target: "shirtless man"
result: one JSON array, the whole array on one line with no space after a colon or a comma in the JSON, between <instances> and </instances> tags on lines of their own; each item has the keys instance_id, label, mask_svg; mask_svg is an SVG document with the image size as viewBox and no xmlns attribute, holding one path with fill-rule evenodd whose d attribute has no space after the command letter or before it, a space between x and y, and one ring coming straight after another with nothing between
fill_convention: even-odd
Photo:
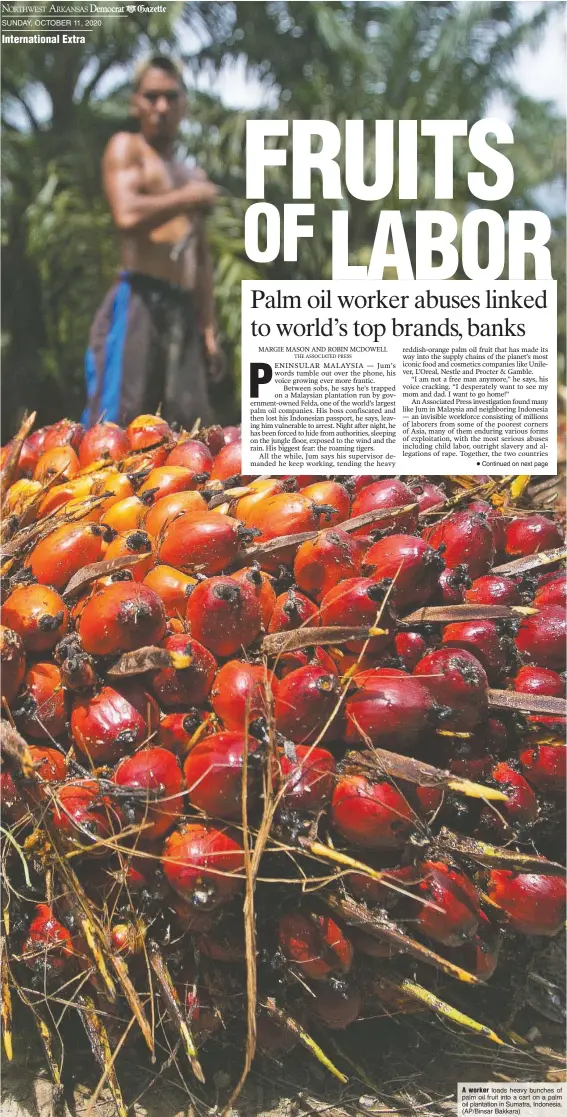
<instances>
[{"instance_id":1,"label":"shirtless man","mask_svg":"<svg viewBox=\"0 0 567 1117\"><path fill-rule=\"evenodd\" d=\"M217 189L201 170L191 170L174 158L174 145L186 105L182 76L174 63L166 57L153 56L136 71L132 108L140 123L140 133L116 133L107 145L102 162L104 188L121 244L121 273L96 314L91 331L85 365L88 403L82 420L91 426L103 413L105 420L127 425L138 413L154 413L159 404L164 418L190 428L198 417L206 426L214 419L207 391L207 381L222 377L222 363L215 332L211 266L205 236L205 218L217 196Z\"/></svg>"}]
</instances>

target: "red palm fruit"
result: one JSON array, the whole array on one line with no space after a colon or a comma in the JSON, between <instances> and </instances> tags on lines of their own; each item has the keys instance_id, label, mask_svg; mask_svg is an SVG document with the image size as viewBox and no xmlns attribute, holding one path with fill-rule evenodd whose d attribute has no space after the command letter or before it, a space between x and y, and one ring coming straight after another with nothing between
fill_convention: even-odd
<instances>
[{"instance_id":1,"label":"red palm fruit","mask_svg":"<svg viewBox=\"0 0 567 1117\"><path fill-rule=\"evenodd\" d=\"M113 924L110 929L110 943L114 951L120 955L130 957L140 953L144 950L145 928L141 923L130 920L125 920Z\"/></svg>"},{"instance_id":2,"label":"red palm fruit","mask_svg":"<svg viewBox=\"0 0 567 1117\"><path fill-rule=\"evenodd\" d=\"M134 496L134 489L129 476L114 469L107 469L100 481L100 491L98 481L93 481L93 490L98 489L97 495L105 497L102 503L94 509L91 515L98 515L101 522L109 510L116 505L129 498ZM75 483L83 478L79 477L75 481ZM89 479L93 480L92 473Z\"/></svg>"},{"instance_id":3,"label":"red palm fruit","mask_svg":"<svg viewBox=\"0 0 567 1117\"><path fill-rule=\"evenodd\" d=\"M417 747L421 736L429 726L435 710L433 698L423 680L407 675L399 676L373 671L356 680L358 689L347 697L345 709L347 727L345 736L346 742L355 743L369 739L374 746L392 748L399 752L407 752Z\"/></svg>"},{"instance_id":4,"label":"red palm fruit","mask_svg":"<svg viewBox=\"0 0 567 1117\"><path fill-rule=\"evenodd\" d=\"M232 913L228 915L224 915L210 928L206 928L196 934L194 939L196 948L207 957L220 962L233 962L243 960L246 952L243 925L241 919Z\"/></svg>"},{"instance_id":5,"label":"red palm fruit","mask_svg":"<svg viewBox=\"0 0 567 1117\"><path fill-rule=\"evenodd\" d=\"M348 490L344 485L337 481L319 479L318 481L301 488L301 493L311 499L318 505L325 505L336 509L330 516L330 523L338 524L349 518L351 502L351 496Z\"/></svg>"},{"instance_id":6,"label":"red palm fruit","mask_svg":"<svg viewBox=\"0 0 567 1117\"><path fill-rule=\"evenodd\" d=\"M26 660L22 641L17 632L4 625L0 625L0 662L1 666L0 683L2 696L10 706L23 683L26 671Z\"/></svg>"},{"instance_id":7,"label":"red palm fruit","mask_svg":"<svg viewBox=\"0 0 567 1117\"><path fill-rule=\"evenodd\" d=\"M165 497L177 492L194 490L199 482L200 474L196 474L182 466L166 465L152 469L138 491L139 496L152 504Z\"/></svg>"},{"instance_id":8,"label":"red palm fruit","mask_svg":"<svg viewBox=\"0 0 567 1117\"><path fill-rule=\"evenodd\" d=\"M184 617L186 612L187 604L190 594L197 583L196 579L171 566L160 564L150 569L143 578L143 583L155 592L161 599L168 617Z\"/></svg>"},{"instance_id":9,"label":"red palm fruit","mask_svg":"<svg viewBox=\"0 0 567 1117\"><path fill-rule=\"evenodd\" d=\"M176 981L176 989L182 1010L188 1021L192 1037L201 1042L221 1026L222 1018L219 1006L214 1004L211 995L206 986L197 981L197 971L195 965L184 961L182 976Z\"/></svg>"},{"instance_id":10,"label":"red palm fruit","mask_svg":"<svg viewBox=\"0 0 567 1117\"><path fill-rule=\"evenodd\" d=\"M309 665L292 672L280 681L275 700L275 715L278 731L293 741L308 744L317 737L333 714L339 697L339 687L336 675L317 665Z\"/></svg>"},{"instance_id":11,"label":"red palm fruit","mask_svg":"<svg viewBox=\"0 0 567 1117\"><path fill-rule=\"evenodd\" d=\"M166 525L182 514L187 513L206 513L207 505L201 494L192 490L186 490L176 493L171 493L156 500L145 513L144 526L150 535L157 539Z\"/></svg>"},{"instance_id":12,"label":"red palm fruit","mask_svg":"<svg viewBox=\"0 0 567 1117\"><path fill-rule=\"evenodd\" d=\"M562 546L563 540L563 535L558 525L547 517L537 513L533 513L527 516L508 521L506 527L506 542L505 549L507 554L519 557L529 556L535 553Z\"/></svg>"},{"instance_id":13,"label":"red palm fruit","mask_svg":"<svg viewBox=\"0 0 567 1117\"><path fill-rule=\"evenodd\" d=\"M223 432L224 442L225 445L241 441L241 427L233 425L229 425L222 428Z\"/></svg>"},{"instance_id":14,"label":"red palm fruit","mask_svg":"<svg viewBox=\"0 0 567 1117\"><path fill-rule=\"evenodd\" d=\"M120 557L127 557L131 554L134 559L141 555L145 557L122 569L130 571L134 581L141 582L154 565L155 557L152 548L152 540L148 533L139 529L135 529L117 535L109 544L105 552L105 561Z\"/></svg>"},{"instance_id":15,"label":"red palm fruit","mask_svg":"<svg viewBox=\"0 0 567 1117\"><path fill-rule=\"evenodd\" d=\"M364 679L377 680L383 678L399 677L408 678L408 673L404 668L396 667L382 666L380 660L376 660L369 666L363 667L361 662L353 676L358 685L363 685Z\"/></svg>"},{"instance_id":16,"label":"red palm fruit","mask_svg":"<svg viewBox=\"0 0 567 1117\"><path fill-rule=\"evenodd\" d=\"M73 955L73 948L71 936L68 930L56 917L50 904L37 904L21 953L22 961L31 969L40 974L48 977L60 973L68 964Z\"/></svg>"},{"instance_id":17,"label":"red palm fruit","mask_svg":"<svg viewBox=\"0 0 567 1117\"><path fill-rule=\"evenodd\" d=\"M35 739L54 739L64 732L67 720L67 707L65 693L62 683L60 670L53 663L34 663L28 670L24 679L24 689L21 708L14 715L21 732Z\"/></svg>"},{"instance_id":18,"label":"red palm fruit","mask_svg":"<svg viewBox=\"0 0 567 1117\"><path fill-rule=\"evenodd\" d=\"M279 946L285 958L306 978L317 981L323 981L332 976L340 976L349 972L354 958L354 951L351 943L337 923L329 916L316 913L291 912L282 915L278 921L277 934Z\"/></svg>"},{"instance_id":19,"label":"red palm fruit","mask_svg":"<svg viewBox=\"0 0 567 1117\"><path fill-rule=\"evenodd\" d=\"M507 915L510 924L515 931L525 934L551 936L557 934L562 928L565 918L566 884L564 877L522 873L511 870L492 869L485 889L491 901L501 908Z\"/></svg>"},{"instance_id":20,"label":"red palm fruit","mask_svg":"<svg viewBox=\"0 0 567 1117\"><path fill-rule=\"evenodd\" d=\"M465 566L459 566L453 569L447 568L442 571L438 580L438 598L440 602L445 605L462 604L465 599L465 592L472 585L472 581L468 574Z\"/></svg>"},{"instance_id":21,"label":"red palm fruit","mask_svg":"<svg viewBox=\"0 0 567 1117\"><path fill-rule=\"evenodd\" d=\"M48 783L61 781L65 779L67 772L67 757L56 748L44 746L30 745L29 750L31 759L36 774L40 780ZM29 787L28 792L32 798L36 798L41 790L33 782Z\"/></svg>"},{"instance_id":22,"label":"red palm fruit","mask_svg":"<svg viewBox=\"0 0 567 1117\"><path fill-rule=\"evenodd\" d=\"M494 621L483 619L478 620L460 622L444 626L442 641L445 646L467 651L475 657L484 667L489 683L494 685L507 670L509 654L506 638L501 637Z\"/></svg>"},{"instance_id":23,"label":"red palm fruit","mask_svg":"<svg viewBox=\"0 0 567 1117\"><path fill-rule=\"evenodd\" d=\"M522 771L527 780L539 791L545 794L551 794L555 795L564 794L566 781L566 765L567 751L564 740L551 740L547 737L545 741L527 744L520 749L519 756Z\"/></svg>"},{"instance_id":24,"label":"red palm fruit","mask_svg":"<svg viewBox=\"0 0 567 1117\"><path fill-rule=\"evenodd\" d=\"M74 574L87 565L101 561L104 549L109 533L100 525L92 523L75 523L69 522L54 530L34 547L25 563L31 569L38 582L51 586L58 590L64 590L67 584Z\"/></svg>"},{"instance_id":25,"label":"red palm fruit","mask_svg":"<svg viewBox=\"0 0 567 1117\"><path fill-rule=\"evenodd\" d=\"M178 757L184 757L191 746L191 741L203 720L203 715L195 709L189 711L175 712L165 715L160 722L157 742L160 746L168 749Z\"/></svg>"},{"instance_id":26,"label":"red palm fruit","mask_svg":"<svg viewBox=\"0 0 567 1117\"><path fill-rule=\"evenodd\" d=\"M294 576L297 584L301 590L319 601L335 586L346 579L357 576L360 564L358 547L348 534L338 527L320 532L315 539L308 540L299 546L294 561Z\"/></svg>"},{"instance_id":27,"label":"red palm fruit","mask_svg":"<svg viewBox=\"0 0 567 1117\"><path fill-rule=\"evenodd\" d=\"M363 931L357 928L351 927L349 932L352 943L357 953L370 957L384 959L389 959L395 956L399 951L394 945L386 941L375 938L370 934Z\"/></svg>"},{"instance_id":28,"label":"red palm fruit","mask_svg":"<svg viewBox=\"0 0 567 1117\"><path fill-rule=\"evenodd\" d=\"M60 485L56 485L49 489L39 505L38 517L41 518L71 502L80 501L92 494L95 482L91 476L82 477L78 476L72 480ZM88 517L89 522L94 522L95 518L98 519L101 513L100 508L94 508Z\"/></svg>"},{"instance_id":29,"label":"red palm fruit","mask_svg":"<svg viewBox=\"0 0 567 1117\"><path fill-rule=\"evenodd\" d=\"M468 731L475 728L487 714L488 704L488 680L485 670L477 658L466 650L454 650L450 648L441 648L427 653L414 669L414 677L418 677L427 688L435 701L441 706L449 708L451 714L442 721L445 729L456 731Z\"/></svg>"},{"instance_id":30,"label":"red palm fruit","mask_svg":"<svg viewBox=\"0 0 567 1117\"><path fill-rule=\"evenodd\" d=\"M535 592L534 603L537 607L550 605L567 606L567 577L563 572L553 576L550 581L540 586Z\"/></svg>"},{"instance_id":31,"label":"red palm fruit","mask_svg":"<svg viewBox=\"0 0 567 1117\"><path fill-rule=\"evenodd\" d=\"M238 581L230 577L212 577L196 586L189 599L186 616L191 628L192 635L215 655L224 658L235 655L242 647L246 647L254 641L261 629L261 619L260 604L252 586L248 585L244 580Z\"/></svg>"},{"instance_id":32,"label":"red palm fruit","mask_svg":"<svg viewBox=\"0 0 567 1117\"><path fill-rule=\"evenodd\" d=\"M567 627L567 617L565 611L561 606L550 605L541 607L538 613L525 617L522 621L515 642L518 649L528 662L538 666L560 671L565 669L565 658Z\"/></svg>"},{"instance_id":33,"label":"red palm fruit","mask_svg":"<svg viewBox=\"0 0 567 1117\"><path fill-rule=\"evenodd\" d=\"M510 735L508 727L500 718L490 716L483 728L486 742L492 756L496 757L504 755L509 752L510 742Z\"/></svg>"},{"instance_id":34,"label":"red palm fruit","mask_svg":"<svg viewBox=\"0 0 567 1117\"><path fill-rule=\"evenodd\" d=\"M249 516L256 507L263 501L266 496L289 491L291 483L283 478L266 478L262 477L250 482L247 494L241 497L235 502L233 514L246 525ZM295 489L295 481L292 485Z\"/></svg>"},{"instance_id":35,"label":"red palm fruit","mask_svg":"<svg viewBox=\"0 0 567 1117\"><path fill-rule=\"evenodd\" d=\"M243 483L247 483L245 479L242 475L242 447L240 438L224 446L214 459L211 471L211 480L215 480L224 482L232 478L241 478Z\"/></svg>"},{"instance_id":36,"label":"red palm fruit","mask_svg":"<svg viewBox=\"0 0 567 1117\"><path fill-rule=\"evenodd\" d=\"M332 512L325 506L320 506L303 494L282 492L278 494L267 496L248 515L247 526L256 529L260 532L259 541L265 542L278 537L311 531L319 528L322 516L328 520ZM293 562L296 548L292 547L278 552L274 559L268 563L264 560L263 565L269 570L280 565Z\"/></svg>"},{"instance_id":37,"label":"red palm fruit","mask_svg":"<svg viewBox=\"0 0 567 1117\"><path fill-rule=\"evenodd\" d=\"M189 903L184 900L178 895L172 892L167 897L168 903L172 910L174 910L183 929L189 931L194 934L207 934L211 933L214 926L216 916L209 911L198 911Z\"/></svg>"},{"instance_id":38,"label":"red palm fruit","mask_svg":"<svg viewBox=\"0 0 567 1117\"><path fill-rule=\"evenodd\" d=\"M447 498L446 494L443 489L430 482L424 481L413 482L408 486L418 504L418 512L422 513L434 507L438 508L446 502Z\"/></svg>"},{"instance_id":39,"label":"red palm fruit","mask_svg":"<svg viewBox=\"0 0 567 1117\"><path fill-rule=\"evenodd\" d=\"M260 605L262 627L267 630L276 601L276 595L270 575L264 571L260 570L259 563L249 567L242 567L230 575L236 582L243 582L252 587Z\"/></svg>"},{"instance_id":40,"label":"red palm fruit","mask_svg":"<svg viewBox=\"0 0 567 1117\"><path fill-rule=\"evenodd\" d=\"M284 677L300 667L317 664L338 677L339 672L333 660L324 647L315 647L307 649L298 649L294 651L281 653L276 661L280 679ZM342 665L343 656L339 661Z\"/></svg>"},{"instance_id":41,"label":"red palm fruit","mask_svg":"<svg viewBox=\"0 0 567 1117\"><path fill-rule=\"evenodd\" d=\"M506 526L507 522L499 510L490 503L482 500L473 500L468 505L466 510L470 513L481 513L485 518L492 531L496 555L505 553L506 536Z\"/></svg>"},{"instance_id":42,"label":"red palm fruit","mask_svg":"<svg viewBox=\"0 0 567 1117\"><path fill-rule=\"evenodd\" d=\"M531 666L523 666L512 681L513 689L518 692L536 694L561 698L565 696L566 688L565 679L557 672L546 668Z\"/></svg>"},{"instance_id":43,"label":"red palm fruit","mask_svg":"<svg viewBox=\"0 0 567 1117\"><path fill-rule=\"evenodd\" d=\"M427 652L427 646L424 638L420 633L411 631L403 631L396 634L394 641L395 652L404 667L407 671L413 671L417 664Z\"/></svg>"},{"instance_id":44,"label":"red palm fruit","mask_svg":"<svg viewBox=\"0 0 567 1117\"><path fill-rule=\"evenodd\" d=\"M93 655L113 655L150 645L159 644L165 634L166 616L160 597L146 585L125 581L113 583L94 592L88 599L78 621L78 631L84 650Z\"/></svg>"},{"instance_id":45,"label":"red palm fruit","mask_svg":"<svg viewBox=\"0 0 567 1117\"><path fill-rule=\"evenodd\" d=\"M372 511L416 504L416 498L409 487L397 479L384 478L363 488L354 501L351 512L353 518L365 513ZM374 524L359 528L354 534L359 537L368 538L373 530L378 529L382 532L391 530L399 532L404 531L411 533L417 529L418 519L418 510L416 506L410 510L391 517L387 517L378 521Z\"/></svg>"},{"instance_id":46,"label":"red palm fruit","mask_svg":"<svg viewBox=\"0 0 567 1117\"><path fill-rule=\"evenodd\" d=\"M378 479L375 475L357 475L348 477L349 484L352 485L354 496L358 495L362 490L374 481ZM318 478L313 478L310 480L314 481Z\"/></svg>"},{"instance_id":47,"label":"red palm fruit","mask_svg":"<svg viewBox=\"0 0 567 1117\"><path fill-rule=\"evenodd\" d=\"M319 624L319 611L316 605L293 586L277 597L272 613L268 628L269 633L291 630L306 626L315 626Z\"/></svg>"},{"instance_id":48,"label":"red palm fruit","mask_svg":"<svg viewBox=\"0 0 567 1117\"><path fill-rule=\"evenodd\" d=\"M258 743L252 738L247 739L243 732L223 732L206 737L191 749L184 762L184 774L190 802L193 806L207 815L228 819L242 819L242 776L245 752L248 748L247 788L247 800L249 809L253 809L258 802L260 791L260 782L258 778L257 757Z\"/></svg>"},{"instance_id":49,"label":"red palm fruit","mask_svg":"<svg viewBox=\"0 0 567 1117\"><path fill-rule=\"evenodd\" d=\"M103 514L100 522L119 534L129 530L134 530L143 526L148 512L147 507L137 495L131 495L112 503Z\"/></svg>"},{"instance_id":50,"label":"red palm fruit","mask_svg":"<svg viewBox=\"0 0 567 1117\"><path fill-rule=\"evenodd\" d=\"M143 892L153 897L160 892L159 883L157 879L156 863L153 859L141 856L130 855L123 857L120 880L127 888L130 893L137 895Z\"/></svg>"},{"instance_id":51,"label":"red palm fruit","mask_svg":"<svg viewBox=\"0 0 567 1117\"><path fill-rule=\"evenodd\" d=\"M385 595L385 589L373 578L349 578L334 586L322 599L320 611L320 621L323 626L378 626L384 633L371 637L368 641L361 639L349 641L341 647L350 652L357 653L364 648L367 653L375 655L382 651L393 641L395 633L395 621L388 603L381 605Z\"/></svg>"},{"instance_id":52,"label":"red palm fruit","mask_svg":"<svg viewBox=\"0 0 567 1117\"><path fill-rule=\"evenodd\" d=\"M35 431L26 438L21 448L18 466L18 470L21 476L32 476L34 470L38 460L43 452L46 438L49 431L49 427L44 427Z\"/></svg>"},{"instance_id":53,"label":"red palm fruit","mask_svg":"<svg viewBox=\"0 0 567 1117\"><path fill-rule=\"evenodd\" d=\"M493 561L495 552L492 530L485 515L481 513L474 513L467 510L452 513L446 518L424 532L424 537L435 549L444 545L443 557L448 568L454 568L463 564L471 578L476 578L488 572Z\"/></svg>"},{"instance_id":54,"label":"red palm fruit","mask_svg":"<svg viewBox=\"0 0 567 1117\"><path fill-rule=\"evenodd\" d=\"M50 427L47 432L43 444L43 450L46 451L56 448L67 446L71 446L75 453L79 451L85 432L84 426L80 423L66 419L62 419Z\"/></svg>"},{"instance_id":55,"label":"red palm fruit","mask_svg":"<svg viewBox=\"0 0 567 1117\"><path fill-rule=\"evenodd\" d=\"M396 886L407 890L419 877L419 873L413 865L395 866L383 866L384 856L379 859L374 857L368 862L369 866L387 874L387 879L394 887L389 887L388 882L382 883L362 873L349 873L346 881L349 889L356 898L371 906L378 905L389 910L398 905L402 897L401 892L395 890Z\"/></svg>"},{"instance_id":56,"label":"red palm fruit","mask_svg":"<svg viewBox=\"0 0 567 1117\"><path fill-rule=\"evenodd\" d=\"M335 762L333 756L325 749L313 746L296 745L292 751L281 750L279 757L279 765L283 792L281 801L285 808L292 810L315 812L323 809L330 800L335 780Z\"/></svg>"},{"instance_id":57,"label":"red palm fruit","mask_svg":"<svg viewBox=\"0 0 567 1117\"><path fill-rule=\"evenodd\" d=\"M210 690L217 668L216 660L209 650L185 633L168 636L161 644L175 659L179 657L179 665L162 668L152 673L151 680L151 688L161 705L167 709L175 707L198 706L205 701Z\"/></svg>"},{"instance_id":58,"label":"red palm fruit","mask_svg":"<svg viewBox=\"0 0 567 1117\"><path fill-rule=\"evenodd\" d=\"M116 687L105 686L96 694L87 697L76 696L71 713L70 728L75 747L95 765L113 763L142 743L157 729L159 722L159 711L155 701L137 680L125 680Z\"/></svg>"},{"instance_id":59,"label":"red palm fruit","mask_svg":"<svg viewBox=\"0 0 567 1117\"><path fill-rule=\"evenodd\" d=\"M458 737L445 737L440 750L443 765L454 775L477 782L482 782L488 774L493 763L493 758L490 753L484 732L480 731L473 731L468 739L462 739Z\"/></svg>"},{"instance_id":60,"label":"red palm fruit","mask_svg":"<svg viewBox=\"0 0 567 1117\"><path fill-rule=\"evenodd\" d=\"M501 941L501 933L491 923L483 911L478 910L479 925L473 939L457 948L445 949L444 954L449 960L484 981L488 980L496 969Z\"/></svg>"},{"instance_id":61,"label":"red palm fruit","mask_svg":"<svg viewBox=\"0 0 567 1117\"><path fill-rule=\"evenodd\" d=\"M33 521L34 515L33 503L35 499L42 490L42 486L39 482L26 479L20 479L12 484L6 494L3 504L3 515L7 517L14 516L18 518L20 527L27 526Z\"/></svg>"},{"instance_id":62,"label":"red palm fruit","mask_svg":"<svg viewBox=\"0 0 567 1117\"><path fill-rule=\"evenodd\" d=\"M474 580L471 587L465 591L465 601L481 605L517 605L521 604L521 598L517 586L511 579L501 575L485 575Z\"/></svg>"},{"instance_id":63,"label":"red palm fruit","mask_svg":"<svg viewBox=\"0 0 567 1117\"><path fill-rule=\"evenodd\" d=\"M28 805L20 789L16 784L12 773L4 765L0 771L0 798L2 819L12 825L17 824L28 816L29 812Z\"/></svg>"},{"instance_id":64,"label":"red palm fruit","mask_svg":"<svg viewBox=\"0 0 567 1117\"><path fill-rule=\"evenodd\" d=\"M270 696L277 697L279 683L274 674L263 666L258 666L237 660L229 660L216 674L210 696L214 712L222 722L226 730L243 730L246 725L260 717L266 717L271 705Z\"/></svg>"},{"instance_id":65,"label":"red palm fruit","mask_svg":"<svg viewBox=\"0 0 567 1117\"><path fill-rule=\"evenodd\" d=\"M438 810L443 801L443 793L442 789L433 787L414 785L408 786L408 794L413 795L418 806L419 813L427 818Z\"/></svg>"},{"instance_id":66,"label":"red palm fruit","mask_svg":"<svg viewBox=\"0 0 567 1117\"><path fill-rule=\"evenodd\" d=\"M135 418L126 429L126 434L128 438L131 450L136 450L153 446L171 437L171 431L167 422L156 415L143 414Z\"/></svg>"},{"instance_id":67,"label":"red palm fruit","mask_svg":"<svg viewBox=\"0 0 567 1117\"><path fill-rule=\"evenodd\" d=\"M238 840L226 829L221 829L209 822L185 824L169 836L164 847L162 863L166 879L173 890L192 907L205 912L229 901L243 888L244 852Z\"/></svg>"},{"instance_id":68,"label":"red palm fruit","mask_svg":"<svg viewBox=\"0 0 567 1117\"><path fill-rule=\"evenodd\" d=\"M481 828L499 837L505 837L507 832L506 820L511 828L535 822L538 812L537 799L531 787L524 777L507 763L501 762L492 768L490 779L502 789L508 798L506 803L499 802L494 805L495 809L489 804L484 806L480 821Z\"/></svg>"},{"instance_id":69,"label":"red palm fruit","mask_svg":"<svg viewBox=\"0 0 567 1117\"><path fill-rule=\"evenodd\" d=\"M388 579L393 581L392 600L395 606L410 608L425 605L433 597L438 586L439 576L445 565L440 553L434 550L418 536L392 534L380 540L371 547L365 556L364 564L376 581Z\"/></svg>"},{"instance_id":70,"label":"red palm fruit","mask_svg":"<svg viewBox=\"0 0 567 1117\"><path fill-rule=\"evenodd\" d=\"M403 794L387 780L372 780L362 775L345 775L337 779L331 805L331 823L335 830L349 843L365 848L386 850L403 848L416 827L416 814Z\"/></svg>"},{"instance_id":71,"label":"red palm fruit","mask_svg":"<svg viewBox=\"0 0 567 1117\"><path fill-rule=\"evenodd\" d=\"M260 1009L257 1015L257 1047L262 1052L272 1054L280 1054L289 1053L298 1042L297 1037L293 1031L282 1022L269 1015L267 1011Z\"/></svg>"},{"instance_id":72,"label":"red palm fruit","mask_svg":"<svg viewBox=\"0 0 567 1117\"><path fill-rule=\"evenodd\" d=\"M336 988L328 984L320 984L315 991L314 997L309 997L308 1002L309 1011L325 1026L331 1030L341 1030L347 1027L359 1018L363 1002L361 993L357 986L350 983L344 987Z\"/></svg>"},{"instance_id":73,"label":"red palm fruit","mask_svg":"<svg viewBox=\"0 0 567 1117\"><path fill-rule=\"evenodd\" d=\"M102 794L99 784L94 780L85 779L65 782L58 789L52 809L52 820L57 830L68 840L78 843L87 848L90 842L94 843L108 838L114 830L119 830L122 822L119 809L108 797ZM104 855L106 851L103 844L90 852Z\"/></svg>"},{"instance_id":74,"label":"red palm fruit","mask_svg":"<svg viewBox=\"0 0 567 1117\"><path fill-rule=\"evenodd\" d=\"M116 424L112 422L102 422L92 427L85 433L79 448L79 459L81 467L85 467L102 459L109 458L113 461L118 461L130 451L130 444L127 434Z\"/></svg>"},{"instance_id":75,"label":"red palm fruit","mask_svg":"<svg viewBox=\"0 0 567 1117\"><path fill-rule=\"evenodd\" d=\"M439 861L425 861L420 866L422 878L415 887L416 894L423 900L430 901L430 904L422 903L414 910L413 921L418 931L437 942L449 947L456 947L473 938L479 926L479 898L472 881L456 868Z\"/></svg>"},{"instance_id":76,"label":"red palm fruit","mask_svg":"<svg viewBox=\"0 0 567 1117\"><path fill-rule=\"evenodd\" d=\"M178 567L190 574L196 566L208 575L217 574L233 563L238 556L243 540L246 536L240 522L226 515L216 514L186 513L164 526L158 544L158 557L160 562Z\"/></svg>"},{"instance_id":77,"label":"red palm fruit","mask_svg":"<svg viewBox=\"0 0 567 1117\"><path fill-rule=\"evenodd\" d=\"M210 425L212 426L200 430L196 436L196 440L203 443L210 451L213 457L218 454L225 444L225 437L223 428L218 425Z\"/></svg>"},{"instance_id":78,"label":"red palm fruit","mask_svg":"<svg viewBox=\"0 0 567 1117\"><path fill-rule=\"evenodd\" d=\"M147 798L136 796L132 804L132 813L135 823L144 823L144 829L139 833L143 842L153 842L169 831L183 811L183 794L184 788L181 770L176 758L169 750L154 745L138 750L133 756L126 757L119 762L113 774L113 780L117 785L147 792Z\"/></svg>"},{"instance_id":79,"label":"red palm fruit","mask_svg":"<svg viewBox=\"0 0 567 1117\"><path fill-rule=\"evenodd\" d=\"M79 459L70 445L51 449L42 453L38 460L34 470L33 479L45 484L57 476L60 483L71 480L78 474L80 467Z\"/></svg>"},{"instance_id":80,"label":"red palm fruit","mask_svg":"<svg viewBox=\"0 0 567 1117\"><path fill-rule=\"evenodd\" d=\"M205 473L210 474L213 466L213 457L209 447L202 442L192 439L187 439L176 444L169 454L167 460L167 466L182 467L190 471L193 476Z\"/></svg>"}]
</instances>

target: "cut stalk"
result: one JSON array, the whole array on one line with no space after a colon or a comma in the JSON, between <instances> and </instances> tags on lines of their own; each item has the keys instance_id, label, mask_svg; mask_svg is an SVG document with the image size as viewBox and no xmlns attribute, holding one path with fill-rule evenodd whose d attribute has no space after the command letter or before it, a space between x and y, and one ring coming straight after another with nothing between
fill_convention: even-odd
<instances>
[{"instance_id":1,"label":"cut stalk","mask_svg":"<svg viewBox=\"0 0 567 1117\"><path fill-rule=\"evenodd\" d=\"M433 1011L449 1019L453 1022L490 1040L497 1045L506 1046L506 1043L493 1030L461 1012L429 991L418 983L408 978L402 978L394 979L381 977L381 982L388 987L414 998L427 1006Z\"/></svg>"}]
</instances>

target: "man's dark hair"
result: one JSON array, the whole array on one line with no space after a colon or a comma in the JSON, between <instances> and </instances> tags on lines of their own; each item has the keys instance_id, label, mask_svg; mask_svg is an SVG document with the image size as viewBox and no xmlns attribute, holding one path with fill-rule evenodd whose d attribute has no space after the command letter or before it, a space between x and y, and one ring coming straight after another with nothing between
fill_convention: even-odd
<instances>
[{"instance_id":1,"label":"man's dark hair","mask_svg":"<svg viewBox=\"0 0 567 1117\"><path fill-rule=\"evenodd\" d=\"M175 60L165 55L157 54L148 57L138 64L134 72L133 79L133 87L134 91L138 90L143 79L147 72L151 69L159 69L171 76L176 80L182 89L185 88L181 66Z\"/></svg>"}]
</instances>

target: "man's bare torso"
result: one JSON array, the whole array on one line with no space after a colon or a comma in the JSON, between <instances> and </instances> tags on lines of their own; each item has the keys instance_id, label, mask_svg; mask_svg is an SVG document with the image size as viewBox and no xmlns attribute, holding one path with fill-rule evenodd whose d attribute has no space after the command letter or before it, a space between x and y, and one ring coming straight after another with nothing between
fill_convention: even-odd
<instances>
[{"instance_id":1,"label":"man's bare torso","mask_svg":"<svg viewBox=\"0 0 567 1117\"><path fill-rule=\"evenodd\" d=\"M195 289L196 282L198 242L203 233L201 217L194 217L182 214L170 219L153 230L121 231L121 262L123 269L145 274L179 285L188 290ZM183 186L193 177L201 177L202 172L191 170L174 159L163 158L141 135L132 135L130 138L132 157L140 170L141 193L158 195Z\"/></svg>"}]
</instances>

